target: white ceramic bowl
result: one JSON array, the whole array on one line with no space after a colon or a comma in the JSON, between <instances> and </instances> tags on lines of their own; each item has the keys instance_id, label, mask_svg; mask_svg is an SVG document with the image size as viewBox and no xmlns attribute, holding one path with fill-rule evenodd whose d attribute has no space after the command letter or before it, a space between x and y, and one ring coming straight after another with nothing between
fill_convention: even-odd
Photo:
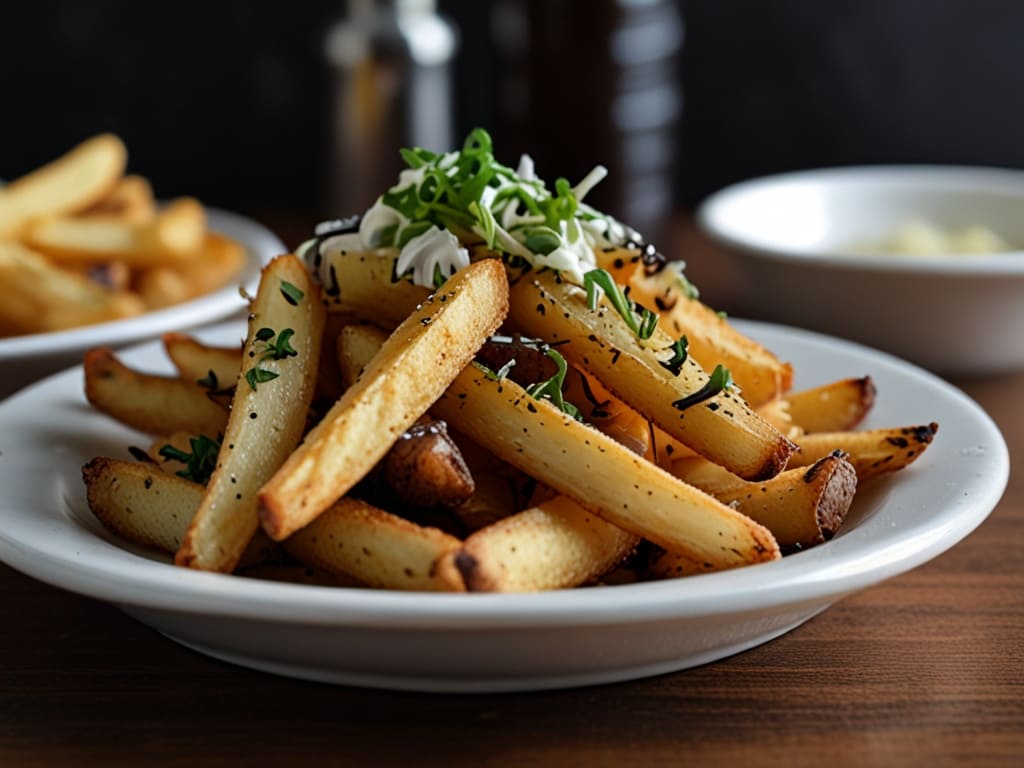
<instances>
[{"instance_id":1,"label":"white ceramic bowl","mask_svg":"<svg viewBox=\"0 0 1024 768\"><path fill-rule=\"evenodd\" d=\"M992 230L1018 249L1024 248L1024 172L984 168L927 166L863 166L792 173L757 179L735 185L710 196L698 210L698 223L706 234L729 250L743 283L739 291L748 315L838 335L891 352L942 374L983 374L1024 368L1024 250L989 255L941 256L862 255L849 253L853 243L885 241L905 220L918 217L950 230L979 224Z\"/></svg>"},{"instance_id":2,"label":"white ceramic bowl","mask_svg":"<svg viewBox=\"0 0 1024 768\"><path fill-rule=\"evenodd\" d=\"M185 330L244 311L245 304L239 293L239 285L254 293L262 264L287 250L281 240L264 226L252 220L231 212L207 208L209 229L231 237L243 244L247 252L247 263L241 275L226 287L190 301L135 317L61 331L0 339L0 363L6 372L0 379L0 399L45 376L80 362L85 351L92 347L104 345L115 347L157 336L165 332Z\"/></svg>"}]
</instances>

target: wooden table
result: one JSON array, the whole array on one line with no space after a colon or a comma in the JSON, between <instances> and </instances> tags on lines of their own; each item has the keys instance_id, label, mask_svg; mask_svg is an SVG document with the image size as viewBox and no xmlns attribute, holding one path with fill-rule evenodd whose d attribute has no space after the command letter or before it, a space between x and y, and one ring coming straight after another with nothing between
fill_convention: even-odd
<instances>
[{"instance_id":1,"label":"wooden table","mask_svg":"<svg viewBox=\"0 0 1024 768\"><path fill-rule=\"evenodd\" d=\"M844 600L786 636L735 657L700 668L636 682L554 693L489 696L430 696L334 687L275 677L222 663L180 647L107 605L45 586L0 565L0 766L101 765L296 765L303 761L343 765L428 764L635 765L663 761L666 765L763 764L796 766L1017 765L1024 756L1024 479L1017 475L990 519L956 548L916 570ZM1024 375L957 382L997 420L1010 446L1012 462L1024 455ZM681 235L699 256L703 247L684 224ZM297 242L292 226L280 226L287 243ZM707 264L693 263L694 271L715 278Z\"/></svg>"}]
</instances>

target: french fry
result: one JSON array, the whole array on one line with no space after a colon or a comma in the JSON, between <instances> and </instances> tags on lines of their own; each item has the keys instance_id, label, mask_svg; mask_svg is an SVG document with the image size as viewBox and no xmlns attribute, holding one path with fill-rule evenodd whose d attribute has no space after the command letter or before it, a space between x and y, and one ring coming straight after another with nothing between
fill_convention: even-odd
<instances>
[{"instance_id":1,"label":"french fry","mask_svg":"<svg viewBox=\"0 0 1024 768\"><path fill-rule=\"evenodd\" d=\"M424 527L353 498L343 498L289 538L283 544L286 551L302 563L334 575L352 577L371 587L401 590L432 591L465 591L460 576L448 556L459 548L461 541L435 528Z\"/></svg>"},{"instance_id":2,"label":"french fry","mask_svg":"<svg viewBox=\"0 0 1024 768\"><path fill-rule=\"evenodd\" d=\"M152 220L156 214L156 204L151 185L147 179L138 175L127 175L119 180L111 192L79 215L85 217L116 217L134 224L141 224Z\"/></svg>"},{"instance_id":3,"label":"french fry","mask_svg":"<svg viewBox=\"0 0 1024 768\"><path fill-rule=\"evenodd\" d=\"M320 276L329 312L353 313L361 318L371 318L377 323L389 328L397 326L429 295L430 291L407 280L395 278L394 272L398 256L398 249L380 249L369 251L343 251L315 257L311 269Z\"/></svg>"},{"instance_id":4,"label":"french fry","mask_svg":"<svg viewBox=\"0 0 1024 768\"><path fill-rule=\"evenodd\" d=\"M811 389L785 394L789 415L793 423L808 433L849 431L861 423L873 406L876 395L876 388L870 375L858 378L843 379Z\"/></svg>"},{"instance_id":5,"label":"french fry","mask_svg":"<svg viewBox=\"0 0 1024 768\"><path fill-rule=\"evenodd\" d=\"M228 420L228 413L222 406L209 397L209 391L192 381L143 373L125 366L109 348L94 348L86 353L83 364L85 379L85 395L92 405L127 426L154 435L167 435L180 431L213 436L223 432Z\"/></svg>"},{"instance_id":6,"label":"french fry","mask_svg":"<svg viewBox=\"0 0 1024 768\"><path fill-rule=\"evenodd\" d=\"M342 329L337 340L337 358L343 387L346 389L353 386L366 367L387 340L387 333L374 326L363 324L350 324Z\"/></svg>"},{"instance_id":7,"label":"french fry","mask_svg":"<svg viewBox=\"0 0 1024 768\"><path fill-rule=\"evenodd\" d=\"M173 332L162 335L162 341L165 352L183 379L191 381L207 380L212 390L232 386L237 382L242 362L242 344L236 347L210 346L199 341L194 337L186 334ZM210 382L211 371L214 378Z\"/></svg>"},{"instance_id":8,"label":"french fry","mask_svg":"<svg viewBox=\"0 0 1024 768\"><path fill-rule=\"evenodd\" d=\"M173 555L178 549L205 490L202 485L162 471L152 464L97 457L86 464L82 469L90 509L105 528L130 541ZM240 559L241 568L280 559L282 552L263 534L254 537Z\"/></svg>"},{"instance_id":9,"label":"french fry","mask_svg":"<svg viewBox=\"0 0 1024 768\"><path fill-rule=\"evenodd\" d=\"M134 268L146 268L157 264L174 265L200 258L205 232L205 212L200 204L192 198L181 198L172 202L150 222L138 224L112 217L71 217L43 219L28 227L24 234L24 240L29 246L42 252L57 263L69 266L100 263L115 260L121 261Z\"/></svg>"},{"instance_id":10,"label":"french fry","mask_svg":"<svg viewBox=\"0 0 1024 768\"><path fill-rule=\"evenodd\" d=\"M658 328L644 344L606 300L592 311L588 308L584 291L549 272L524 277L511 290L510 319L522 331L551 343L564 343L559 349L571 362L595 375L620 398L674 438L745 479L764 479L780 472L793 450L793 444L749 408L739 395L727 390L682 411L673 404L703 389L709 378L691 356L680 366L678 374L661 365L674 341Z\"/></svg>"},{"instance_id":11,"label":"french fry","mask_svg":"<svg viewBox=\"0 0 1024 768\"><path fill-rule=\"evenodd\" d=\"M384 456L398 437L422 416L505 317L508 304L508 289L504 268L497 259L474 263L456 274L395 330L353 387L348 390L260 492L263 527L275 541L284 538L310 522L357 483Z\"/></svg>"},{"instance_id":12,"label":"french fry","mask_svg":"<svg viewBox=\"0 0 1024 768\"><path fill-rule=\"evenodd\" d=\"M709 493L769 529L783 550L809 547L832 538L840 527L851 505L857 485L856 471L841 451L835 451L805 468L789 469L766 481L752 482L742 480L701 458L682 459L674 463L671 471L679 478Z\"/></svg>"},{"instance_id":13,"label":"french fry","mask_svg":"<svg viewBox=\"0 0 1024 768\"><path fill-rule=\"evenodd\" d=\"M721 364L729 369L745 400L753 407L780 396L792 386L793 372L791 364L781 361L768 349L741 333L723 317L692 295L692 288L671 265L661 268L646 264L638 250L622 248L597 251L598 264L612 273L620 284L629 287L631 299L657 312L662 317L662 325L673 338L687 336L689 352L706 367Z\"/></svg>"},{"instance_id":14,"label":"french fry","mask_svg":"<svg viewBox=\"0 0 1024 768\"><path fill-rule=\"evenodd\" d=\"M324 310L317 287L299 259L288 254L275 259L263 269L259 289L250 309L248 332L242 357L243 367L238 378L219 458L202 500L175 557L176 564L197 569L233 572L243 551L259 527L259 488L275 473L302 438L315 384L324 320Z\"/></svg>"},{"instance_id":15,"label":"french fry","mask_svg":"<svg viewBox=\"0 0 1024 768\"><path fill-rule=\"evenodd\" d=\"M480 530L468 537L460 550L452 555L469 591L494 592L524 592L574 587L597 578L615 566L634 550L639 538L605 521L566 496L559 495L536 506L513 515Z\"/></svg>"},{"instance_id":16,"label":"french fry","mask_svg":"<svg viewBox=\"0 0 1024 768\"><path fill-rule=\"evenodd\" d=\"M938 430L938 424L933 422L925 425L873 429L858 432L850 431L806 434L797 439L798 450L790 462L792 467L808 466L836 450L846 453L857 474L858 483L862 483L875 477L903 469L918 459L932 442Z\"/></svg>"},{"instance_id":17,"label":"french fry","mask_svg":"<svg viewBox=\"0 0 1024 768\"><path fill-rule=\"evenodd\" d=\"M17 236L26 225L38 219L67 215L86 209L108 195L123 175L127 159L127 152L121 140L110 134L102 134L83 142L61 157L0 188L0 238Z\"/></svg>"},{"instance_id":18,"label":"french fry","mask_svg":"<svg viewBox=\"0 0 1024 768\"><path fill-rule=\"evenodd\" d=\"M48 332L135 316L145 310L142 303L134 294L108 290L81 275L59 269L51 264L41 255L14 242L0 242L0 284L5 290L4 300L0 304L0 323L12 334Z\"/></svg>"},{"instance_id":19,"label":"french fry","mask_svg":"<svg viewBox=\"0 0 1024 768\"><path fill-rule=\"evenodd\" d=\"M136 290L149 310L163 309L186 301L193 296L193 290L181 272L171 267L164 266L143 270L136 281Z\"/></svg>"},{"instance_id":20,"label":"french fry","mask_svg":"<svg viewBox=\"0 0 1024 768\"><path fill-rule=\"evenodd\" d=\"M460 374L431 411L505 461L599 514L607 521L669 549L691 555L724 568L779 558L779 548L769 531L710 496L682 482L600 432L573 419L544 400L536 400L517 384L509 380L495 381L472 365Z\"/></svg>"}]
</instances>

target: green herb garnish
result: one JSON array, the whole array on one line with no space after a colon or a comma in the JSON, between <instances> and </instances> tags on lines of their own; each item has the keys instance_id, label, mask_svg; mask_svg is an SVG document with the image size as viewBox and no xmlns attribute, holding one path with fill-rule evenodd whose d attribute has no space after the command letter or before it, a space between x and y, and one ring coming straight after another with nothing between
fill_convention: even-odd
<instances>
[{"instance_id":1,"label":"green herb garnish","mask_svg":"<svg viewBox=\"0 0 1024 768\"><path fill-rule=\"evenodd\" d=\"M669 347L673 353L672 357L666 361L659 361L660 365L670 371L676 376L680 374L682 366L686 362L688 355L688 341L687 336L683 335Z\"/></svg>"},{"instance_id":2,"label":"green herb garnish","mask_svg":"<svg viewBox=\"0 0 1024 768\"><path fill-rule=\"evenodd\" d=\"M199 385L212 391L216 391L218 388L218 378L215 372L211 368L206 377L196 380Z\"/></svg>"},{"instance_id":3,"label":"green herb garnish","mask_svg":"<svg viewBox=\"0 0 1024 768\"><path fill-rule=\"evenodd\" d=\"M290 346L290 340L294 335L295 331L291 328L283 329L279 334L270 328L264 327L257 331L254 338L268 346L261 356L259 360L280 360L298 355L297 351Z\"/></svg>"},{"instance_id":4,"label":"green herb garnish","mask_svg":"<svg viewBox=\"0 0 1024 768\"><path fill-rule=\"evenodd\" d=\"M526 388L527 393L535 399L546 399L559 409L578 421L582 421L581 413L578 407L564 399L562 390L568 367L563 356L555 350L545 345L543 351L555 362L557 369L555 374L547 380L533 384Z\"/></svg>"},{"instance_id":5,"label":"green herb garnish","mask_svg":"<svg viewBox=\"0 0 1024 768\"><path fill-rule=\"evenodd\" d=\"M169 444L162 446L159 451L159 455L165 459L178 461L186 464L185 469L177 471L177 475L201 484L207 484L216 466L217 459L221 446L220 441L201 435L190 439L191 452L185 452Z\"/></svg>"},{"instance_id":6,"label":"green herb garnish","mask_svg":"<svg viewBox=\"0 0 1024 768\"><path fill-rule=\"evenodd\" d=\"M245 377L251 388L256 391L259 384L268 382L279 377L278 373L257 366L246 372Z\"/></svg>"},{"instance_id":7,"label":"green herb garnish","mask_svg":"<svg viewBox=\"0 0 1024 768\"><path fill-rule=\"evenodd\" d=\"M281 293L287 302L293 306L297 306L304 296L304 292L289 282L282 280L280 287Z\"/></svg>"},{"instance_id":8,"label":"green herb garnish","mask_svg":"<svg viewBox=\"0 0 1024 768\"><path fill-rule=\"evenodd\" d=\"M719 363L715 368L706 384L699 390L672 403L673 407L681 411L715 396L725 390L735 386L730 371Z\"/></svg>"},{"instance_id":9,"label":"green herb garnish","mask_svg":"<svg viewBox=\"0 0 1024 768\"><path fill-rule=\"evenodd\" d=\"M600 269L593 269L584 274L584 285L586 289L588 306L591 310L596 309L599 298L598 289L603 292L634 333L642 340L650 338L657 326L659 318L657 314L637 304L626 297L621 288L607 271Z\"/></svg>"}]
</instances>

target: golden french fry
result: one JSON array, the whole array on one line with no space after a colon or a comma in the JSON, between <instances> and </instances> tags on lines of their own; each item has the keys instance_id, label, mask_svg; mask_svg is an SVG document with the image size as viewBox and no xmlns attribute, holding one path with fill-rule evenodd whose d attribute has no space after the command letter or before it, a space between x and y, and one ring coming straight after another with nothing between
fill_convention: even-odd
<instances>
[{"instance_id":1,"label":"golden french fry","mask_svg":"<svg viewBox=\"0 0 1024 768\"><path fill-rule=\"evenodd\" d=\"M136 316L145 310L141 300L131 293L109 290L78 274L57 268L41 255L14 242L0 242L0 284L4 289L4 299L0 303L0 324L12 334L22 334L57 331L79 326Z\"/></svg>"},{"instance_id":2,"label":"golden french fry","mask_svg":"<svg viewBox=\"0 0 1024 768\"><path fill-rule=\"evenodd\" d=\"M535 400L521 386L510 380L495 381L473 365L460 374L431 411L502 459L601 515L605 520L674 551L687 553L724 568L779 558L779 548L770 532L712 497L678 480L602 433L573 419L544 400Z\"/></svg>"},{"instance_id":3,"label":"golden french fry","mask_svg":"<svg viewBox=\"0 0 1024 768\"><path fill-rule=\"evenodd\" d=\"M192 288L185 279L181 272L171 267L156 267L142 271L136 282L136 290L148 309L153 310L161 309L175 305L188 300L193 296Z\"/></svg>"},{"instance_id":4,"label":"golden french fry","mask_svg":"<svg viewBox=\"0 0 1024 768\"><path fill-rule=\"evenodd\" d=\"M788 404L788 412L793 423L807 433L849 431L861 423L873 406L876 395L876 388L870 376L840 380L807 390L785 394L785 400Z\"/></svg>"},{"instance_id":5,"label":"golden french fry","mask_svg":"<svg viewBox=\"0 0 1024 768\"><path fill-rule=\"evenodd\" d=\"M856 470L858 482L862 483L877 476L901 470L916 461L924 452L933 440L938 430L938 424L933 422L926 425L920 425L874 429L858 432L848 431L806 434L797 438L798 449L790 463L792 467L808 466L836 450L849 454L849 460Z\"/></svg>"},{"instance_id":6,"label":"golden french fry","mask_svg":"<svg viewBox=\"0 0 1024 768\"><path fill-rule=\"evenodd\" d=\"M308 523L356 484L384 456L398 437L422 416L505 317L508 304L508 289L504 268L498 260L486 260L459 271L396 329L355 385L348 390L261 491L263 527L273 539L280 540Z\"/></svg>"},{"instance_id":7,"label":"golden french fry","mask_svg":"<svg viewBox=\"0 0 1024 768\"><path fill-rule=\"evenodd\" d=\"M83 142L61 157L0 188L0 238L19 235L23 227L38 219L68 215L86 209L109 194L123 174L127 159L127 151L119 138L110 134L102 134Z\"/></svg>"},{"instance_id":8,"label":"golden french fry","mask_svg":"<svg viewBox=\"0 0 1024 768\"><path fill-rule=\"evenodd\" d=\"M202 485L163 471L153 464L96 457L82 468L90 510L107 529L128 540L172 555L178 549L205 490ZM281 554L276 545L263 535L253 538L239 562L243 567L280 559Z\"/></svg>"},{"instance_id":9,"label":"golden french fry","mask_svg":"<svg viewBox=\"0 0 1024 768\"><path fill-rule=\"evenodd\" d=\"M42 252L57 263L69 266L121 261L136 269L183 264L202 257L205 234L205 211L197 201L191 198L181 198L170 203L150 222L138 224L112 217L70 217L43 219L29 226L24 233L24 242Z\"/></svg>"},{"instance_id":10,"label":"golden french fry","mask_svg":"<svg viewBox=\"0 0 1024 768\"><path fill-rule=\"evenodd\" d=\"M563 343L559 349L573 364L589 371L625 402L663 430L702 455L746 479L764 479L781 471L794 448L788 439L754 413L739 395L727 389L682 410L674 404L684 401L707 386L708 376L690 356L674 371L664 366L674 341L659 328L643 343L606 299L593 310L588 308L585 292L550 272L522 278L511 289L510 320L526 333L552 343Z\"/></svg>"},{"instance_id":11,"label":"golden french fry","mask_svg":"<svg viewBox=\"0 0 1024 768\"><path fill-rule=\"evenodd\" d=\"M597 251L598 265L608 270L621 285L629 287L631 299L660 314L663 328L674 338L686 335L689 351L709 370L719 363L728 368L748 403L753 407L780 396L791 387L793 376L792 364L781 361L768 349L741 333L722 316L695 297L692 287L672 265L646 264L639 250L622 248Z\"/></svg>"},{"instance_id":12,"label":"golden french fry","mask_svg":"<svg viewBox=\"0 0 1024 768\"><path fill-rule=\"evenodd\" d=\"M605 521L566 496L559 495L536 506L513 515L480 530L468 537L460 550L452 555L469 591L496 592L524 592L574 587L596 579L619 563L634 550L639 538Z\"/></svg>"},{"instance_id":13,"label":"golden french fry","mask_svg":"<svg viewBox=\"0 0 1024 768\"><path fill-rule=\"evenodd\" d=\"M810 466L786 470L769 480L758 482L745 481L701 458L681 459L673 464L672 471L679 478L709 493L769 529L784 550L810 547L832 538L844 520L854 497L857 484L856 471L840 450L820 459Z\"/></svg>"},{"instance_id":14,"label":"golden french fry","mask_svg":"<svg viewBox=\"0 0 1024 768\"><path fill-rule=\"evenodd\" d=\"M214 436L223 432L228 420L226 409L209 397L209 390L192 381L143 373L125 366L109 348L94 348L86 353L83 365L85 377L85 394L91 404L123 424L153 435L167 435L180 431Z\"/></svg>"},{"instance_id":15,"label":"golden french fry","mask_svg":"<svg viewBox=\"0 0 1024 768\"><path fill-rule=\"evenodd\" d=\"M216 390L234 386L238 378L243 356L242 347L244 340L236 347L211 346L198 341L195 337L181 333L166 333L161 337L165 352L183 379L197 382L201 380L211 389Z\"/></svg>"},{"instance_id":16,"label":"golden french fry","mask_svg":"<svg viewBox=\"0 0 1024 768\"><path fill-rule=\"evenodd\" d=\"M417 306L429 295L430 290L394 276L398 253L397 249L381 249L369 251L354 251L334 252L322 257L314 257L310 267L321 279L328 311L351 313L389 328L395 327L413 312Z\"/></svg>"},{"instance_id":17,"label":"golden french fry","mask_svg":"<svg viewBox=\"0 0 1024 768\"><path fill-rule=\"evenodd\" d=\"M109 194L78 215L85 217L115 217L133 224L141 224L152 220L156 214L156 204L151 185L146 178L136 175L127 175L120 179Z\"/></svg>"},{"instance_id":18,"label":"golden french fry","mask_svg":"<svg viewBox=\"0 0 1024 768\"><path fill-rule=\"evenodd\" d=\"M140 268L136 288L149 309L159 309L186 301L226 286L242 272L246 262L246 252L241 244L222 235L211 232L206 235L201 254L185 261Z\"/></svg>"},{"instance_id":19,"label":"golden french fry","mask_svg":"<svg viewBox=\"0 0 1024 768\"><path fill-rule=\"evenodd\" d=\"M447 556L458 549L461 543L458 539L435 528L423 527L354 498L343 498L285 541L283 545L286 551L302 563L334 575L353 577L368 586L400 590L435 591L465 591L460 576Z\"/></svg>"},{"instance_id":20,"label":"golden french fry","mask_svg":"<svg viewBox=\"0 0 1024 768\"><path fill-rule=\"evenodd\" d=\"M342 329L337 339L337 357L343 388L347 389L353 385L387 339L387 333L374 326L363 324L349 324Z\"/></svg>"},{"instance_id":21,"label":"golden french fry","mask_svg":"<svg viewBox=\"0 0 1024 768\"><path fill-rule=\"evenodd\" d=\"M161 254L176 255L187 261L196 258L202 251L206 230L206 211L196 198L182 197L174 200L159 212L152 224L143 229L143 238Z\"/></svg>"},{"instance_id":22,"label":"golden french fry","mask_svg":"<svg viewBox=\"0 0 1024 768\"><path fill-rule=\"evenodd\" d=\"M247 338L242 353L243 368L238 377L220 455L207 490L176 555L176 565L230 573L259 526L259 489L278 469L302 438L315 383L325 314L319 290L298 258L287 255L277 257L264 268L257 294L251 305Z\"/></svg>"}]
</instances>

